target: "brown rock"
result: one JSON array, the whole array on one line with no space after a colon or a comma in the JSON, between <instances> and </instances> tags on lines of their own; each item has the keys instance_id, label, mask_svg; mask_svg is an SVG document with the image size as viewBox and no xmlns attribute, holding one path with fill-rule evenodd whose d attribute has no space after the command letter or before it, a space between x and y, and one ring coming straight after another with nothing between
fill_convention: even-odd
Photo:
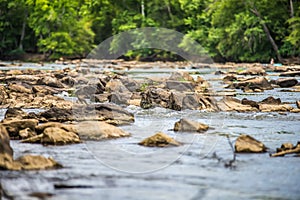
<instances>
[{"instance_id":1,"label":"brown rock","mask_svg":"<svg viewBox=\"0 0 300 200\"><path fill-rule=\"evenodd\" d=\"M279 98L275 99L275 98L271 96L269 97L268 97L260 102L260 103L269 104L276 105L280 105L281 103L281 99Z\"/></svg>"},{"instance_id":2,"label":"brown rock","mask_svg":"<svg viewBox=\"0 0 300 200\"><path fill-rule=\"evenodd\" d=\"M138 144L141 145L151 147L161 147L174 146L178 146L181 144L175 140L167 135L161 132L159 132L154 135L150 137L145 139Z\"/></svg>"},{"instance_id":3,"label":"brown rock","mask_svg":"<svg viewBox=\"0 0 300 200\"><path fill-rule=\"evenodd\" d=\"M240 135L237 139L235 145L235 151L238 153L259 153L266 152L266 148L267 149L264 144L259 141L248 135Z\"/></svg>"},{"instance_id":4,"label":"brown rock","mask_svg":"<svg viewBox=\"0 0 300 200\"><path fill-rule=\"evenodd\" d=\"M76 124L75 128L77 133L81 139L88 140L95 140L110 139L122 137L126 137L130 136L130 134L117 127L107 123L98 121L85 121L77 124Z\"/></svg>"},{"instance_id":5,"label":"brown rock","mask_svg":"<svg viewBox=\"0 0 300 200\"><path fill-rule=\"evenodd\" d=\"M281 148L279 148L277 149L277 153L271 154L270 156L272 157L283 156L287 154L297 154L295 153L299 154L300 152L300 143L298 140L298 144L295 146L294 146L290 143L288 143L282 144Z\"/></svg>"},{"instance_id":6,"label":"brown rock","mask_svg":"<svg viewBox=\"0 0 300 200\"><path fill-rule=\"evenodd\" d=\"M188 72L184 72L181 71L177 72L173 72L169 78L169 80L180 81L187 81L194 82L194 80L192 76L190 76Z\"/></svg>"},{"instance_id":7,"label":"brown rock","mask_svg":"<svg viewBox=\"0 0 300 200\"><path fill-rule=\"evenodd\" d=\"M13 150L10 145L10 143L9 145L10 139L5 127L1 125L0 126L0 154L4 154L5 153L11 156L13 156Z\"/></svg>"},{"instance_id":8,"label":"brown rock","mask_svg":"<svg viewBox=\"0 0 300 200\"><path fill-rule=\"evenodd\" d=\"M254 101L250 100L246 99L248 98L243 98L241 102L243 105L251 105L249 106L254 107L258 109L259 107L258 103Z\"/></svg>"},{"instance_id":9,"label":"brown rock","mask_svg":"<svg viewBox=\"0 0 300 200\"><path fill-rule=\"evenodd\" d=\"M40 143L46 145L64 145L69 144L80 143L81 142L77 134L73 132L70 132L58 127L49 127L45 128L42 134L28 138L29 139L22 140L22 142L27 143Z\"/></svg>"},{"instance_id":10,"label":"brown rock","mask_svg":"<svg viewBox=\"0 0 300 200\"><path fill-rule=\"evenodd\" d=\"M208 130L209 126L205 124L198 122L186 119L180 119L179 121L175 123L174 127L174 131L178 131L197 132L204 132Z\"/></svg>"},{"instance_id":11,"label":"brown rock","mask_svg":"<svg viewBox=\"0 0 300 200\"><path fill-rule=\"evenodd\" d=\"M252 67L242 71L237 74L242 75L254 75L265 76L266 74L265 70L261 67L257 66L256 67Z\"/></svg>"},{"instance_id":12,"label":"brown rock","mask_svg":"<svg viewBox=\"0 0 300 200\"><path fill-rule=\"evenodd\" d=\"M247 87L252 90L254 91L256 89L265 90L269 90L274 88L271 86L271 82L270 84L265 77L255 77L250 79L242 80L240 81L235 83L235 82L230 85L229 84L229 88L243 89L243 88Z\"/></svg>"},{"instance_id":13,"label":"brown rock","mask_svg":"<svg viewBox=\"0 0 300 200\"><path fill-rule=\"evenodd\" d=\"M297 85L298 81L296 78L278 78L280 79L276 80L276 84L283 88L292 87L296 85Z\"/></svg>"},{"instance_id":14,"label":"brown rock","mask_svg":"<svg viewBox=\"0 0 300 200\"><path fill-rule=\"evenodd\" d=\"M50 127L54 127L62 129L68 132L72 132L76 133L76 130L74 125L72 124L65 124L57 122L46 122L48 123L44 123L39 125L35 127L36 131L38 134L42 134L46 128Z\"/></svg>"},{"instance_id":15,"label":"brown rock","mask_svg":"<svg viewBox=\"0 0 300 200\"><path fill-rule=\"evenodd\" d=\"M54 77L46 76L44 76L44 77L38 80L38 84L41 85L46 85L50 87L59 88L64 88L64 85L58 80Z\"/></svg>"},{"instance_id":16,"label":"brown rock","mask_svg":"<svg viewBox=\"0 0 300 200\"><path fill-rule=\"evenodd\" d=\"M29 128L25 128L27 129L20 130L19 133L20 139L24 139L35 136L36 134L36 132Z\"/></svg>"},{"instance_id":17,"label":"brown rock","mask_svg":"<svg viewBox=\"0 0 300 200\"><path fill-rule=\"evenodd\" d=\"M20 131L27 128L31 129L31 131L35 132L35 126L37 126L38 122L38 120L34 119L7 119L2 122L2 125L7 128L6 129L10 136L11 137L15 138L19 138L20 140L21 136L19 134Z\"/></svg>"},{"instance_id":18,"label":"brown rock","mask_svg":"<svg viewBox=\"0 0 300 200\"><path fill-rule=\"evenodd\" d=\"M42 156L36 155L26 155L17 159L15 162L20 163L23 170L36 170L47 169L60 168L63 166L61 165L51 158L46 158Z\"/></svg>"},{"instance_id":19,"label":"brown rock","mask_svg":"<svg viewBox=\"0 0 300 200\"><path fill-rule=\"evenodd\" d=\"M300 101L296 101L296 104L299 109L300 109Z\"/></svg>"},{"instance_id":20,"label":"brown rock","mask_svg":"<svg viewBox=\"0 0 300 200\"><path fill-rule=\"evenodd\" d=\"M245 105L241 103L241 101L235 98L231 97L224 97L222 100L217 103L220 110L223 111L229 111L246 112L257 111L256 107L252 107L251 105Z\"/></svg>"},{"instance_id":21,"label":"brown rock","mask_svg":"<svg viewBox=\"0 0 300 200\"><path fill-rule=\"evenodd\" d=\"M277 105L267 104L259 104L259 110L262 112L287 112L293 110L293 107L288 104Z\"/></svg>"},{"instance_id":22,"label":"brown rock","mask_svg":"<svg viewBox=\"0 0 300 200\"><path fill-rule=\"evenodd\" d=\"M27 88L22 85L18 84L9 84L8 88L10 91L11 92L24 93L28 93L28 94L32 93L32 90Z\"/></svg>"},{"instance_id":23,"label":"brown rock","mask_svg":"<svg viewBox=\"0 0 300 200\"><path fill-rule=\"evenodd\" d=\"M280 74L279 76L284 77L293 77L300 76L300 71L288 71L290 72L285 72Z\"/></svg>"},{"instance_id":24,"label":"brown rock","mask_svg":"<svg viewBox=\"0 0 300 200\"><path fill-rule=\"evenodd\" d=\"M195 87L195 84L191 82L187 81L180 81L168 80L166 83L166 87L171 90L175 90L181 92L189 92L194 91Z\"/></svg>"},{"instance_id":25,"label":"brown rock","mask_svg":"<svg viewBox=\"0 0 300 200\"><path fill-rule=\"evenodd\" d=\"M7 119L9 118L14 119L12 118L19 119L23 119L28 117L28 114L25 112L20 108L8 108L5 114L4 118Z\"/></svg>"}]
</instances>

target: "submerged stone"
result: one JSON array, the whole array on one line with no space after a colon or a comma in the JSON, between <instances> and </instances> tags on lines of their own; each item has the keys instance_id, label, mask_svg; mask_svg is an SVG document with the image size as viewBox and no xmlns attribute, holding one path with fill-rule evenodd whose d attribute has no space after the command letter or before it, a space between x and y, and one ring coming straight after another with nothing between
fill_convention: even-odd
<instances>
[{"instance_id":1,"label":"submerged stone","mask_svg":"<svg viewBox=\"0 0 300 200\"><path fill-rule=\"evenodd\" d=\"M190 120L184 118L175 123L174 127L174 131L178 131L195 132L204 132L208 130L209 126L205 124L198 122Z\"/></svg>"},{"instance_id":2,"label":"submerged stone","mask_svg":"<svg viewBox=\"0 0 300 200\"><path fill-rule=\"evenodd\" d=\"M181 145L180 143L167 135L161 132L159 132L154 135L145 139L138 144L141 145L149 147L164 147L173 146L177 146Z\"/></svg>"},{"instance_id":3,"label":"submerged stone","mask_svg":"<svg viewBox=\"0 0 300 200\"><path fill-rule=\"evenodd\" d=\"M266 152L266 147L263 143L248 135L244 135L244 134L238 137L235 144L235 151L238 153L261 153Z\"/></svg>"}]
</instances>

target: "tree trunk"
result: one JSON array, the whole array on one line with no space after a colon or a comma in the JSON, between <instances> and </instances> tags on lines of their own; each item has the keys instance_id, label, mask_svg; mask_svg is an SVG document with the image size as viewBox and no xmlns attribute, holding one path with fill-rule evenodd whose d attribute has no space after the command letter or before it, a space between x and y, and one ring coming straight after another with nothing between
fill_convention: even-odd
<instances>
[{"instance_id":1,"label":"tree trunk","mask_svg":"<svg viewBox=\"0 0 300 200\"><path fill-rule=\"evenodd\" d=\"M20 39L19 48L21 50L23 50L23 42L24 40L26 27L27 17L28 14L27 11L26 11L24 19L22 26L21 35Z\"/></svg>"},{"instance_id":2,"label":"tree trunk","mask_svg":"<svg viewBox=\"0 0 300 200\"><path fill-rule=\"evenodd\" d=\"M283 60L279 52L278 47L270 33L270 32L266 24L264 22L262 23L263 29L264 31L267 36L267 37L270 42L272 46L274 51L275 51L277 58L279 62L283 62ZM254 9L250 9L252 13L254 13L260 20L261 21L263 20L260 14L256 8L254 6Z\"/></svg>"},{"instance_id":3,"label":"tree trunk","mask_svg":"<svg viewBox=\"0 0 300 200\"><path fill-rule=\"evenodd\" d=\"M290 15L292 19L294 17L294 13L293 0L290 0Z\"/></svg>"}]
</instances>

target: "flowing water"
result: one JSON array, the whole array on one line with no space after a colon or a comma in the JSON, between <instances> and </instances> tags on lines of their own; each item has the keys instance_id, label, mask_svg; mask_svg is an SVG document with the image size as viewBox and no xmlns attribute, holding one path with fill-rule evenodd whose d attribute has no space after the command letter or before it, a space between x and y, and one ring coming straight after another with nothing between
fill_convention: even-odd
<instances>
[{"instance_id":1,"label":"flowing water","mask_svg":"<svg viewBox=\"0 0 300 200\"><path fill-rule=\"evenodd\" d=\"M236 138L241 134L248 134L263 142L272 152L283 143L288 142L295 144L300 140L300 114L292 113L285 114L271 113L246 113L226 112L213 113L198 111L176 111L160 108L146 110L133 106L125 108L135 114L135 124L120 127L133 135L131 137L102 141L87 141L81 144L62 146L44 146L37 144L23 144L18 141L10 141L16 157L25 154L38 154L52 157L63 165L63 169L42 171L0 171L2 189L13 199L35 199L38 194L44 194L46 199L148 199L189 199L193 200L206 199L300 199L300 162L299 157L291 156L271 158L268 153L258 154L237 154L232 167L224 167L233 157L233 153L230 143L234 144ZM181 147L159 148L150 148L139 146L137 142L160 131L166 133L182 143ZM171 130L175 122L184 117L211 125L209 129L205 134L177 133ZM284 92L277 89L268 92L244 95L241 91L236 97L240 99L245 97L249 99L259 101L269 96L280 97L283 102L295 103L300 97L300 93ZM143 71L133 71L128 75L134 78L139 78L153 76L169 76L171 71L152 70L147 72ZM204 68L201 75L206 79L214 80L216 76ZM221 82L216 80L210 82L216 91L223 90ZM6 110L0 110L0 117L2 118Z\"/></svg>"}]
</instances>

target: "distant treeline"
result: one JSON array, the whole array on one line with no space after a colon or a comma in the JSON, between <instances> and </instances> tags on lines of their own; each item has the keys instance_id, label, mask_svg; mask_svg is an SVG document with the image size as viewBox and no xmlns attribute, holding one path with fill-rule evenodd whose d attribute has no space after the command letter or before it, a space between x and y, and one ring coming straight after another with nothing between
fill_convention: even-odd
<instances>
[{"instance_id":1,"label":"distant treeline","mask_svg":"<svg viewBox=\"0 0 300 200\"><path fill-rule=\"evenodd\" d=\"M0 55L1 59L17 56L26 53L41 53L52 59L63 57L73 58L85 56L96 46L107 38L123 31L135 28L146 27L162 27L172 29L185 34L202 45L211 57L219 61L250 62L269 62L272 57L278 62L282 62L287 58L299 58L300 54L300 0L295 0L0 0ZM131 59L142 58L146 57L168 59L176 56L171 53L157 50L145 50L128 53L126 56ZM182 47L188 46L184 37L180 45ZM119 43L115 42L111 49L117 49Z\"/></svg>"}]
</instances>

